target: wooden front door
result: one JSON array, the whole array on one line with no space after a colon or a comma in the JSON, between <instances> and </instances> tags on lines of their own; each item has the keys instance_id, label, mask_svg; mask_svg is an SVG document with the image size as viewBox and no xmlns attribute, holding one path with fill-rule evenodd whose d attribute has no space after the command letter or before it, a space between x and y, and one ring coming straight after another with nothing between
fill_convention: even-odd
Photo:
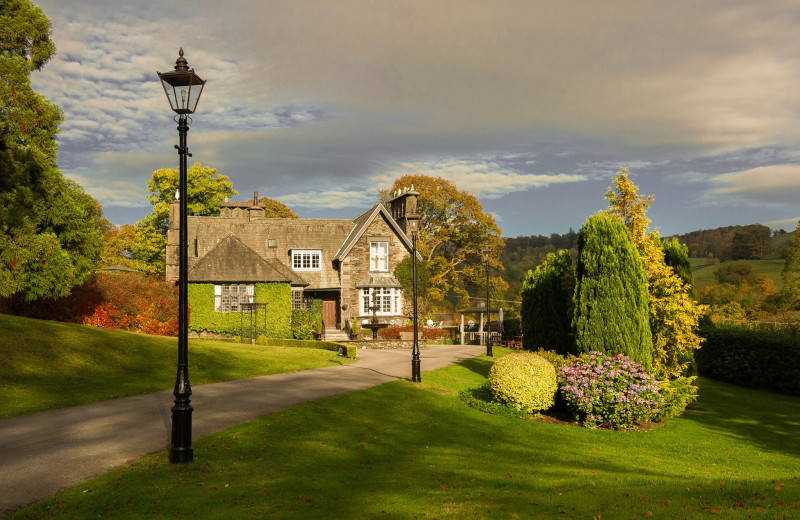
<instances>
[{"instance_id":1,"label":"wooden front door","mask_svg":"<svg viewBox=\"0 0 800 520\"><path fill-rule=\"evenodd\" d=\"M323 303L323 319L325 327L332 328L336 327L338 322L337 319L337 300L324 300Z\"/></svg>"}]
</instances>

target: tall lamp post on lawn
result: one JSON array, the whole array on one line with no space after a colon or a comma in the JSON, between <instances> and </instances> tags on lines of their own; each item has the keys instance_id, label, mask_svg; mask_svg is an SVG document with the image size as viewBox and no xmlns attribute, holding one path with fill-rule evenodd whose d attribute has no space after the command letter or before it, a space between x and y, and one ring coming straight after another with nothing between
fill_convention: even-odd
<instances>
[{"instance_id":1,"label":"tall lamp post on lawn","mask_svg":"<svg viewBox=\"0 0 800 520\"><path fill-rule=\"evenodd\" d=\"M412 239L412 266L413 288L413 336L412 359L412 382L421 382L420 357L420 353L418 339L418 319L417 274L417 244L420 216L415 209L412 212L407 214L406 218Z\"/></svg>"},{"instance_id":2,"label":"tall lamp post on lawn","mask_svg":"<svg viewBox=\"0 0 800 520\"><path fill-rule=\"evenodd\" d=\"M179 142L175 147L178 151L180 164L178 198L179 196L179 303L178 360L176 381L174 391L175 400L172 409L172 423L170 457L170 463L186 463L193 462L193 449L191 445L191 429L193 408L190 403L191 389L188 373L188 260L187 205L188 201L187 176L187 156L191 157L187 147L187 133L192 119L187 115L194 113L205 83L188 65L181 47L173 71L163 73L157 72L172 109L177 114L174 118L178 124Z\"/></svg>"},{"instance_id":3,"label":"tall lamp post on lawn","mask_svg":"<svg viewBox=\"0 0 800 520\"><path fill-rule=\"evenodd\" d=\"M489 273L491 249L488 246L482 250L483 257L486 267L486 299L487 321L487 340L486 344L487 348L486 355L489 357L493 357L491 332L490 315L490 294Z\"/></svg>"}]
</instances>

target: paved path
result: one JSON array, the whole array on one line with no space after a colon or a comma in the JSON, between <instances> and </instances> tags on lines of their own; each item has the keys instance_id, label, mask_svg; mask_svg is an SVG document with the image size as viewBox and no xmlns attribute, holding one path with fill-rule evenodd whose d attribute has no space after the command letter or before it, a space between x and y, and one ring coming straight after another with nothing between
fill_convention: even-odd
<instances>
[{"instance_id":1,"label":"paved path","mask_svg":"<svg viewBox=\"0 0 800 520\"><path fill-rule=\"evenodd\" d=\"M174 401L171 390L93 404L73 407L0 421L0 515L45 498L59 491L154 452L168 449L171 426L170 410ZM358 362L347 365L198 386L193 387L193 438L197 439L227 428L297 404L357 391L411 375L411 355L409 350L358 350ZM421 371L432 370L483 353L483 346L432 346L421 350Z\"/></svg>"}]
</instances>

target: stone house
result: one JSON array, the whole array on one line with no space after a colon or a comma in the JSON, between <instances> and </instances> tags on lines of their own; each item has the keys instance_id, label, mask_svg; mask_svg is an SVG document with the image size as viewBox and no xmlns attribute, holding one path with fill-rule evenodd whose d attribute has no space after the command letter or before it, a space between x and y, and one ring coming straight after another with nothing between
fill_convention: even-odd
<instances>
[{"instance_id":1,"label":"stone house","mask_svg":"<svg viewBox=\"0 0 800 520\"><path fill-rule=\"evenodd\" d=\"M258 295L270 293L267 315L281 314L291 321L291 309L306 308L312 299L323 300L323 318L326 328L342 328L354 319L361 321L372 316L372 307L377 306L376 314L382 322L402 324L407 317L403 315L404 291L393 273L398 263L411 254L412 246L406 216L416 210L418 192L411 189L399 193L391 200L389 211L380 202L355 219L288 219L264 218L264 208L250 202L227 202L222 204L219 216L188 216L188 274L192 330L206 329L212 332L234 333L242 303L251 303L266 298ZM178 281L179 203L171 203L166 255L166 280ZM286 336L287 323L282 323L275 335Z\"/></svg>"}]
</instances>

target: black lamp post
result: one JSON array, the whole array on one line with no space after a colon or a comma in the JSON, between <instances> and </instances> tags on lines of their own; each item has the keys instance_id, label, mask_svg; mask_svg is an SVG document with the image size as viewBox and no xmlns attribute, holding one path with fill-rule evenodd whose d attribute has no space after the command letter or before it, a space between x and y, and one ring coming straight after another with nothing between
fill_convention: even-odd
<instances>
[{"instance_id":1,"label":"black lamp post","mask_svg":"<svg viewBox=\"0 0 800 520\"><path fill-rule=\"evenodd\" d=\"M412 262L413 284L413 336L412 359L412 382L421 382L420 353L418 339L418 310L417 287L417 244L420 215L414 210L405 216L408 223L408 228L411 232L412 244Z\"/></svg>"},{"instance_id":2,"label":"black lamp post","mask_svg":"<svg viewBox=\"0 0 800 520\"><path fill-rule=\"evenodd\" d=\"M483 258L486 265L486 298L487 320L487 342L486 344L487 348L486 355L489 357L493 357L491 332L490 315L490 296L489 273L491 249L488 246L482 250Z\"/></svg>"},{"instance_id":3,"label":"black lamp post","mask_svg":"<svg viewBox=\"0 0 800 520\"><path fill-rule=\"evenodd\" d=\"M178 360L176 381L174 391L175 400L172 409L172 425L170 455L170 463L186 463L193 462L193 449L191 445L191 416L193 409L190 403L191 389L188 373L188 260L187 205L188 201L187 178L187 156L191 157L187 147L186 139L191 119L187 115L194 113L205 83L188 66L182 47L173 71L163 73L157 72L169 101L172 110L177 113L179 144L174 147L178 150L180 164L178 193L179 199L179 303Z\"/></svg>"}]
</instances>

